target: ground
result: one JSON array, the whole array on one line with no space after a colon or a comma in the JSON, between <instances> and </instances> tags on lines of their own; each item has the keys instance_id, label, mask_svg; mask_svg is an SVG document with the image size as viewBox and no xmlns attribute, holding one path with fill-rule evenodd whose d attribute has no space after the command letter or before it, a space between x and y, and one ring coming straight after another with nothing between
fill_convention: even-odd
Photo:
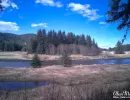
<instances>
[{"instance_id":1,"label":"ground","mask_svg":"<svg viewBox=\"0 0 130 100\"><path fill-rule=\"evenodd\" d=\"M54 83L56 84L53 84L32 89L24 90L16 91L18 92L0 91L1 94L0 97L1 100L113 100L112 97L113 91L121 90L118 88L129 89L130 77L130 66L128 65L85 65L75 66L68 68L66 68L61 66L57 66L53 65L55 66L50 66L37 69L33 68L0 68L0 81L49 81ZM112 99L107 99L110 98Z\"/></svg>"},{"instance_id":2,"label":"ground","mask_svg":"<svg viewBox=\"0 0 130 100\"><path fill-rule=\"evenodd\" d=\"M126 52L125 54L115 54L112 52L102 52L100 55L96 56L84 56L80 54L76 55L71 55L72 60L85 60L100 59L105 59L120 58L130 58L130 52ZM27 54L27 52L0 52L0 59L3 60L1 59L6 60L8 59L9 60L31 60L33 56L33 54ZM58 60L60 56L61 55L48 55L42 54L44 55L40 54L39 56L41 60L41 61L50 60Z\"/></svg>"},{"instance_id":3,"label":"ground","mask_svg":"<svg viewBox=\"0 0 130 100\"><path fill-rule=\"evenodd\" d=\"M37 69L33 68L0 68L0 81L25 81L26 78L26 81L55 81L56 83L65 84L69 84L70 80L74 80L73 81L74 84L83 83L85 82L84 78L85 78L89 81L86 82L95 82L101 80L105 82L121 82L130 80L130 69L129 65L79 65L68 68L63 67L59 65L57 66L53 65L55 66L50 66Z\"/></svg>"},{"instance_id":4,"label":"ground","mask_svg":"<svg viewBox=\"0 0 130 100\"><path fill-rule=\"evenodd\" d=\"M42 86L37 88L31 89L26 89L14 92L4 91L0 91L0 100L113 100L112 96L113 92L113 91L120 90L120 88L126 90L130 88L130 65L124 64L120 65L110 64L105 64L99 65L74 65L71 67L64 67L60 65L44 66L41 68L0 68L0 81L43 81L52 82L56 84L51 84L46 86ZM129 58L130 54L129 53L120 55L117 55L110 52L104 52L98 56L90 56L76 55L72 55L72 60L78 60L97 59L101 59L122 58ZM25 52L0 52L0 59L19 60L30 60L33 56L32 54L28 54ZM43 60L55 60L59 59L59 56L55 55L39 55L40 59ZM111 91L110 93L108 92Z\"/></svg>"}]
</instances>

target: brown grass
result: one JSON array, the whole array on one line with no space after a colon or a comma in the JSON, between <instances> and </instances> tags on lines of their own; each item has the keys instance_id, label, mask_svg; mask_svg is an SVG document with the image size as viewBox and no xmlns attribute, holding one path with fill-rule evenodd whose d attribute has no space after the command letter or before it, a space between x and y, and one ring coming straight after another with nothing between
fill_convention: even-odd
<instances>
[{"instance_id":1,"label":"brown grass","mask_svg":"<svg viewBox=\"0 0 130 100\"><path fill-rule=\"evenodd\" d=\"M71 55L72 60L86 60L101 59L105 59L120 58L130 58L130 53L122 54L115 54L108 52L104 52L99 55L97 56L84 56L80 54L75 55ZM35 54L27 54L27 52L0 52L0 59L5 59L14 60L12 59L17 60L31 60L34 55ZM51 60L58 60L60 57L60 55L50 55L40 54L38 55L42 61Z\"/></svg>"},{"instance_id":2,"label":"brown grass","mask_svg":"<svg viewBox=\"0 0 130 100\"><path fill-rule=\"evenodd\" d=\"M125 90L129 90L130 74L130 66L128 65L86 65L82 66L74 66L70 68L66 68L59 66L50 66L42 68L37 69L31 68L1 68L0 71L0 80L9 81L25 81L26 78L26 81L50 81L56 83L54 84L53 84L32 89L26 89L19 91L14 92L4 91L0 91L0 100L113 100L112 96L113 91L118 90L120 91Z\"/></svg>"}]
</instances>

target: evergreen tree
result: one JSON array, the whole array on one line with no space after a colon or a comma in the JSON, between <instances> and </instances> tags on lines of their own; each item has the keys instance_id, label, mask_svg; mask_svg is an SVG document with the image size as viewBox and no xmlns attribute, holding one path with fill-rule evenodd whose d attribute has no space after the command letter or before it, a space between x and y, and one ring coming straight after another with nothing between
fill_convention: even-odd
<instances>
[{"instance_id":1,"label":"evergreen tree","mask_svg":"<svg viewBox=\"0 0 130 100\"><path fill-rule=\"evenodd\" d=\"M71 32L69 32L67 36L67 41L68 43L66 44L73 44L75 40L75 35Z\"/></svg>"},{"instance_id":2,"label":"evergreen tree","mask_svg":"<svg viewBox=\"0 0 130 100\"><path fill-rule=\"evenodd\" d=\"M33 68L40 68L41 67L41 63L40 59L36 53L32 59L32 60L31 64Z\"/></svg>"},{"instance_id":3,"label":"evergreen tree","mask_svg":"<svg viewBox=\"0 0 130 100\"><path fill-rule=\"evenodd\" d=\"M45 40L43 39L41 39L38 44L37 47L37 48L36 52L40 54L44 54L45 52L45 45L46 47Z\"/></svg>"},{"instance_id":4,"label":"evergreen tree","mask_svg":"<svg viewBox=\"0 0 130 100\"><path fill-rule=\"evenodd\" d=\"M47 38L48 43L52 44L53 42L53 33L51 29L48 33Z\"/></svg>"},{"instance_id":5,"label":"evergreen tree","mask_svg":"<svg viewBox=\"0 0 130 100\"><path fill-rule=\"evenodd\" d=\"M80 38L78 34L75 38L75 44L79 44L80 42Z\"/></svg>"},{"instance_id":6,"label":"evergreen tree","mask_svg":"<svg viewBox=\"0 0 130 100\"><path fill-rule=\"evenodd\" d=\"M87 47L91 48L92 44L92 40L90 36L88 35L87 34L86 41Z\"/></svg>"},{"instance_id":7,"label":"evergreen tree","mask_svg":"<svg viewBox=\"0 0 130 100\"><path fill-rule=\"evenodd\" d=\"M69 53L65 50L60 58L60 63L65 67L71 67L72 62L70 57Z\"/></svg>"},{"instance_id":8,"label":"evergreen tree","mask_svg":"<svg viewBox=\"0 0 130 100\"><path fill-rule=\"evenodd\" d=\"M130 44L125 44L124 46L123 44L124 51L130 51Z\"/></svg>"},{"instance_id":9,"label":"evergreen tree","mask_svg":"<svg viewBox=\"0 0 130 100\"><path fill-rule=\"evenodd\" d=\"M115 22L118 21L119 23L118 27L117 25L118 30L120 30L124 28L126 28L126 33L124 35L124 39L122 39L122 44L126 38L128 31L130 28L130 0L110 0L110 4L109 5L110 9L107 13L108 18L107 21L109 23Z\"/></svg>"},{"instance_id":10,"label":"evergreen tree","mask_svg":"<svg viewBox=\"0 0 130 100\"><path fill-rule=\"evenodd\" d=\"M4 7L2 4L2 0L0 0L0 12L3 11Z\"/></svg>"},{"instance_id":11,"label":"evergreen tree","mask_svg":"<svg viewBox=\"0 0 130 100\"><path fill-rule=\"evenodd\" d=\"M59 43L57 44L62 44L63 37L62 34L61 30L59 30L57 35L58 41Z\"/></svg>"},{"instance_id":12,"label":"evergreen tree","mask_svg":"<svg viewBox=\"0 0 130 100\"><path fill-rule=\"evenodd\" d=\"M46 31L45 29L42 30L43 36L44 39L45 37L45 40L47 36Z\"/></svg>"},{"instance_id":13,"label":"evergreen tree","mask_svg":"<svg viewBox=\"0 0 130 100\"><path fill-rule=\"evenodd\" d=\"M32 38L31 37L30 43L27 45L29 45L28 52L31 53L36 53L37 49L38 41L36 39Z\"/></svg>"},{"instance_id":14,"label":"evergreen tree","mask_svg":"<svg viewBox=\"0 0 130 100\"><path fill-rule=\"evenodd\" d=\"M115 52L117 54L123 54L124 52L122 44L119 40L116 45Z\"/></svg>"},{"instance_id":15,"label":"evergreen tree","mask_svg":"<svg viewBox=\"0 0 130 100\"><path fill-rule=\"evenodd\" d=\"M128 28L130 28L130 0L111 0L109 5L110 9L107 13L108 17L107 23L108 22L109 23L117 21L121 20L120 21L120 23L117 28L120 30L125 27Z\"/></svg>"},{"instance_id":16,"label":"evergreen tree","mask_svg":"<svg viewBox=\"0 0 130 100\"><path fill-rule=\"evenodd\" d=\"M46 35L46 31L44 30L38 30L37 35L37 43L38 41L36 52L40 54L44 54L45 52L45 47Z\"/></svg>"},{"instance_id":17,"label":"evergreen tree","mask_svg":"<svg viewBox=\"0 0 130 100\"><path fill-rule=\"evenodd\" d=\"M41 30L42 29L38 30L36 37L36 39L35 40L31 40L31 44L29 46L31 47L28 47L32 49L28 50L32 52L30 53L34 53L43 54L48 52L48 55L50 51L54 51L53 55L54 54L57 54L58 50L60 52L59 50L63 51L64 47L65 46L67 46L67 45L64 45L65 43L66 44L71 45L69 44L76 44L85 46L89 49L91 50L93 45L95 46L95 48L99 49L97 44L96 43L94 39L93 38L93 42L90 36L88 35L86 36L86 40L84 34L80 35L75 35L71 32L70 31L67 35L63 30L63 32L60 30L57 32L53 30L48 31L48 34L45 29ZM68 50L70 54L71 52L72 54L73 50L71 46L70 47L68 46ZM63 46L62 48L58 48L58 47L61 43L62 45L63 43Z\"/></svg>"},{"instance_id":18,"label":"evergreen tree","mask_svg":"<svg viewBox=\"0 0 130 100\"><path fill-rule=\"evenodd\" d=\"M67 37L65 31L63 31L62 34L63 39L62 42L63 44L67 44Z\"/></svg>"},{"instance_id":19,"label":"evergreen tree","mask_svg":"<svg viewBox=\"0 0 130 100\"><path fill-rule=\"evenodd\" d=\"M80 37L79 42L79 44L84 45L86 44L86 42L84 34L83 33Z\"/></svg>"},{"instance_id":20,"label":"evergreen tree","mask_svg":"<svg viewBox=\"0 0 130 100\"><path fill-rule=\"evenodd\" d=\"M53 29L53 43L55 46L56 48L59 44L57 34Z\"/></svg>"}]
</instances>

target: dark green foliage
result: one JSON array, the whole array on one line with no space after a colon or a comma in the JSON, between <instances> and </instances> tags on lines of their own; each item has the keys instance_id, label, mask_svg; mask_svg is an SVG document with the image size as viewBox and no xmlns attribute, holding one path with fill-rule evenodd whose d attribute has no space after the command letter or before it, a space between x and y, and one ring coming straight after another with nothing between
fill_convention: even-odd
<instances>
[{"instance_id":1,"label":"dark green foliage","mask_svg":"<svg viewBox=\"0 0 130 100\"><path fill-rule=\"evenodd\" d=\"M130 51L130 44L126 44L122 45L123 50L126 51ZM114 51L116 47L112 48L109 48L109 51Z\"/></svg>"},{"instance_id":2,"label":"dark green foliage","mask_svg":"<svg viewBox=\"0 0 130 100\"><path fill-rule=\"evenodd\" d=\"M107 22L111 23L112 22L119 21L120 19L120 23L117 28L120 30L125 27L128 28L130 28L130 0L111 0L110 5L109 3L110 10L107 12L108 18Z\"/></svg>"},{"instance_id":3,"label":"dark green foliage","mask_svg":"<svg viewBox=\"0 0 130 100\"><path fill-rule=\"evenodd\" d=\"M124 46L123 44L124 51L130 51L130 44L125 44Z\"/></svg>"},{"instance_id":4,"label":"dark green foliage","mask_svg":"<svg viewBox=\"0 0 130 100\"><path fill-rule=\"evenodd\" d=\"M57 49L60 44L66 45L65 44L69 45L72 44L82 45L91 49L89 50L91 50L93 45L93 49L92 51L95 51L96 48L96 52L94 53L99 54L97 51L99 51L99 49L97 44L94 39L92 42L91 36L87 35L85 39L85 35L84 34L80 35L76 35L71 32L70 31L67 35L63 30L63 32L60 30L57 32L54 30L47 31L49 32L47 34L46 30L40 30L42 29L38 30L36 37L36 40L31 41L30 43L31 44L27 46L31 49L27 49L30 50L27 52L32 53L45 54L46 52L53 51L52 55L53 54L57 54L58 52L58 50ZM73 50L69 51L69 53L73 52L71 51ZM63 49L62 47L58 49ZM50 50L47 49L51 48L50 49Z\"/></svg>"},{"instance_id":5,"label":"dark green foliage","mask_svg":"<svg viewBox=\"0 0 130 100\"><path fill-rule=\"evenodd\" d=\"M86 42L88 46L91 47L92 45L92 41L91 36L87 35L85 39L85 37L84 34L80 35L75 35L74 33L70 32L67 34L63 31L63 32L60 30L57 32L53 30L52 30L48 31L48 32L46 36L46 39L48 43L55 45L56 47L60 44L73 44L86 45Z\"/></svg>"},{"instance_id":6,"label":"dark green foliage","mask_svg":"<svg viewBox=\"0 0 130 100\"><path fill-rule=\"evenodd\" d=\"M0 41L9 41L15 43L21 44L21 46L23 42L20 36L15 34L9 33L1 33L0 31Z\"/></svg>"},{"instance_id":7,"label":"dark green foliage","mask_svg":"<svg viewBox=\"0 0 130 100\"><path fill-rule=\"evenodd\" d=\"M117 54L123 54L124 52L124 50L121 42L119 40L116 45L115 52Z\"/></svg>"},{"instance_id":8,"label":"dark green foliage","mask_svg":"<svg viewBox=\"0 0 130 100\"><path fill-rule=\"evenodd\" d=\"M10 33L1 33L0 31L0 51L20 51L24 48L25 49L27 49L27 45L26 47L27 41L29 41L29 37L30 39L33 35L33 37L36 35L32 34L28 34L18 35Z\"/></svg>"},{"instance_id":9,"label":"dark green foliage","mask_svg":"<svg viewBox=\"0 0 130 100\"><path fill-rule=\"evenodd\" d=\"M107 21L109 23L116 22L116 21L120 22L118 26L117 25L118 30L120 30L124 28L126 28L126 33L124 35L124 39L122 39L122 44L126 38L128 30L130 29L130 0L111 0L109 5L110 9L107 13L108 18Z\"/></svg>"},{"instance_id":10,"label":"dark green foliage","mask_svg":"<svg viewBox=\"0 0 130 100\"><path fill-rule=\"evenodd\" d=\"M91 47L92 45L92 40L90 36L88 34L86 37L86 41L87 47Z\"/></svg>"},{"instance_id":11,"label":"dark green foliage","mask_svg":"<svg viewBox=\"0 0 130 100\"><path fill-rule=\"evenodd\" d=\"M45 52L45 47L46 35L46 31L44 30L38 30L36 40L37 38L37 51L36 52L40 54L44 54Z\"/></svg>"},{"instance_id":12,"label":"dark green foliage","mask_svg":"<svg viewBox=\"0 0 130 100\"><path fill-rule=\"evenodd\" d=\"M35 54L32 60L31 64L33 68L40 68L41 67L41 63L40 59L37 54Z\"/></svg>"},{"instance_id":13,"label":"dark green foliage","mask_svg":"<svg viewBox=\"0 0 130 100\"><path fill-rule=\"evenodd\" d=\"M38 30L37 34L27 34L19 35L8 33L0 33L0 51L5 51L3 50L10 51L26 51L27 49L28 53L33 53L44 54L48 51L53 51L55 52L51 54L57 54L58 50L57 51L58 46L62 44L65 45L76 44L78 47L78 45L82 45L91 49L92 45L93 45L97 42L93 41L89 35L85 36L84 34L78 35L73 34L75 33L69 32L68 34L63 31L59 30L57 33L55 30L51 30L47 32L46 31L45 29L41 30L42 29ZM51 48L52 49L48 50L50 46ZM69 50L70 52L69 53L73 52ZM62 49L64 48L59 48ZM67 48L69 49L69 47ZM80 54L80 51L79 52Z\"/></svg>"},{"instance_id":14,"label":"dark green foliage","mask_svg":"<svg viewBox=\"0 0 130 100\"><path fill-rule=\"evenodd\" d=\"M42 29L38 30L37 34L35 38L31 38L30 42L28 44L28 53L33 53L44 54L45 52L45 48L46 44L45 44L47 40L46 35L46 31L44 30L40 30Z\"/></svg>"},{"instance_id":15,"label":"dark green foliage","mask_svg":"<svg viewBox=\"0 0 130 100\"><path fill-rule=\"evenodd\" d=\"M21 51L22 49L22 45L20 45L16 43L14 43L10 41L0 41L0 51Z\"/></svg>"},{"instance_id":16,"label":"dark green foliage","mask_svg":"<svg viewBox=\"0 0 130 100\"><path fill-rule=\"evenodd\" d=\"M30 45L31 46L30 49L30 53L36 53L37 49L38 42L37 41L37 40L32 38L30 41L31 42Z\"/></svg>"},{"instance_id":17,"label":"dark green foliage","mask_svg":"<svg viewBox=\"0 0 130 100\"><path fill-rule=\"evenodd\" d=\"M1 5L2 1L3 0L0 0L0 12L3 11L4 7Z\"/></svg>"},{"instance_id":18,"label":"dark green foliage","mask_svg":"<svg viewBox=\"0 0 130 100\"><path fill-rule=\"evenodd\" d=\"M71 67L72 63L69 53L66 51L65 50L60 58L60 62L62 66L63 65L65 67Z\"/></svg>"},{"instance_id":19,"label":"dark green foliage","mask_svg":"<svg viewBox=\"0 0 130 100\"><path fill-rule=\"evenodd\" d=\"M84 45L85 45L87 41L86 42L87 38L85 41L85 37L83 33L79 39L79 44Z\"/></svg>"},{"instance_id":20,"label":"dark green foliage","mask_svg":"<svg viewBox=\"0 0 130 100\"><path fill-rule=\"evenodd\" d=\"M95 54L99 50L98 45L96 47L92 45L95 45L96 43L94 39L93 42L91 38L88 34L86 39L84 35L85 34L80 35L76 35L71 32L70 32L67 34L63 31L60 30L57 32L53 30L51 30L47 32L46 31L45 29L41 30L42 29L38 30L37 34L27 34L19 35L8 33L0 33L0 51L28 51L28 53L33 53L44 54L48 52L48 54L62 54L64 46L67 44L68 46L67 48L69 53L74 53L78 52L76 50L77 50L79 50L78 53L79 54L83 52L80 52L80 48L78 47L79 45L83 45L85 47L90 48L87 50L85 50L83 51L87 53L90 49L91 53L94 52L94 56ZM73 49L72 48L70 44L75 44L77 45L77 49L75 50ZM58 48L59 45L63 44L61 45L63 45ZM70 48L69 46L70 45ZM74 51L76 52L73 52ZM52 53L49 53L50 52Z\"/></svg>"}]
</instances>

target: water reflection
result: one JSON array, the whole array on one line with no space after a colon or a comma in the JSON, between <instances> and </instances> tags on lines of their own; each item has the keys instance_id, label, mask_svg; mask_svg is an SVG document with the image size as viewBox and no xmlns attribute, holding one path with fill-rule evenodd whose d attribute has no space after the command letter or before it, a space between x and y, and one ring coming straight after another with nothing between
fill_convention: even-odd
<instances>
[{"instance_id":1,"label":"water reflection","mask_svg":"<svg viewBox=\"0 0 130 100\"><path fill-rule=\"evenodd\" d=\"M21 90L27 88L25 89L35 88L41 86L52 84L53 83L47 82L42 82L37 81L33 82L0 82L0 90L9 91L16 91Z\"/></svg>"},{"instance_id":2,"label":"water reflection","mask_svg":"<svg viewBox=\"0 0 130 100\"><path fill-rule=\"evenodd\" d=\"M38 86L39 82L37 81L32 82L36 85L34 86Z\"/></svg>"},{"instance_id":3,"label":"water reflection","mask_svg":"<svg viewBox=\"0 0 130 100\"><path fill-rule=\"evenodd\" d=\"M101 60L76 60L71 62L75 65L83 64L81 65L86 65L99 64L130 64L130 59L105 59L107 60L103 59L99 59Z\"/></svg>"}]
</instances>

